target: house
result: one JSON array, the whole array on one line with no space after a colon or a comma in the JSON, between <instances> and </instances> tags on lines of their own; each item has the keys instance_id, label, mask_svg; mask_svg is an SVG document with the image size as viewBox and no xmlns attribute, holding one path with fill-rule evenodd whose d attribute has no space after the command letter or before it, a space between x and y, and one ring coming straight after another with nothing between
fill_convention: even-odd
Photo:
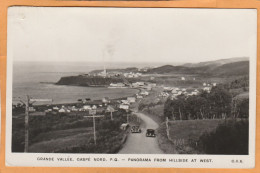
<instances>
[{"instance_id":1,"label":"house","mask_svg":"<svg viewBox=\"0 0 260 173\"><path fill-rule=\"evenodd\" d=\"M138 99L142 99L144 97L140 95L137 95L137 97Z\"/></svg>"},{"instance_id":2,"label":"house","mask_svg":"<svg viewBox=\"0 0 260 173\"><path fill-rule=\"evenodd\" d=\"M103 99L102 97L102 103L106 103L104 104L110 103L110 101L108 97L104 97Z\"/></svg>"},{"instance_id":3,"label":"house","mask_svg":"<svg viewBox=\"0 0 260 173\"><path fill-rule=\"evenodd\" d=\"M172 94L175 94L179 92L175 89L173 89L172 92Z\"/></svg>"},{"instance_id":4,"label":"house","mask_svg":"<svg viewBox=\"0 0 260 173\"><path fill-rule=\"evenodd\" d=\"M36 111L35 108L31 107L29 107L29 112L35 112Z\"/></svg>"},{"instance_id":5,"label":"house","mask_svg":"<svg viewBox=\"0 0 260 173\"><path fill-rule=\"evenodd\" d=\"M128 105L130 104L130 101L126 100L121 100L122 103Z\"/></svg>"},{"instance_id":6,"label":"house","mask_svg":"<svg viewBox=\"0 0 260 173\"><path fill-rule=\"evenodd\" d=\"M150 87L156 87L156 83L147 83L147 86Z\"/></svg>"},{"instance_id":7,"label":"house","mask_svg":"<svg viewBox=\"0 0 260 173\"><path fill-rule=\"evenodd\" d=\"M128 110L129 109L129 105L124 104L120 104L119 107L121 109Z\"/></svg>"},{"instance_id":8,"label":"house","mask_svg":"<svg viewBox=\"0 0 260 173\"><path fill-rule=\"evenodd\" d=\"M149 92L145 91L141 91L140 94L140 95L147 96L149 95Z\"/></svg>"},{"instance_id":9,"label":"house","mask_svg":"<svg viewBox=\"0 0 260 173\"><path fill-rule=\"evenodd\" d=\"M211 89L211 87L204 87L203 90L208 92L209 93Z\"/></svg>"},{"instance_id":10,"label":"house","mask_svg":"<svg viewBox=\"0 0 260 173\"><path fill-rule=\"evenodd\" d=\"M63 108L62 108L57 112L61 113L65 113L67 111Z\"/></svg>"},{"instance_id":11,"label":"house","mask_svg":"<svg viewBox=\"0 0 260 173\"><path fill-rule=\"evenodd\" d=\"M165 87L163 88L165 92L166 91L169 92L167 91L172 91L172 88L170 87Z\"/></svg>"},{"instance_id":12,"label":"house","mask_svg":"<svg viewBox=\"0 0 260 173\"><path fill-rule=\"evenodd\" d=\"M185 80L185 77L181 77L181 80Z\"/></svg>"},{"instance_id":13,"label":"house","mask_svg":"<svg viewBox=\"0 0 260 173\"><path fill-rule=\"evenodd\" d=\"M182 93L182 91L178 91L177 95L181 95Z\"/></svg>"},{"instance_id":14,"label":"house","mask_svg":"<svg viewBox=\"0 0 260 173\"><path fill-rule=\"evenodd\" d=\"M71 110L74 111L79 111L79 109L74 106L72 106Z\"/></svg>"},{"instance_id":15,"label":"house","mask_svg":"<svg viewBox=\"0 0 260 173\"><path fill-rule=\"evenodd\" d=\"M83 110L91 110L92 109L90 105L84 105L83 108Z\"/></svg>"},{"instance_id":16,"label":"house","mask_svg":"<svg viewBox=\"0 0 260 173\"><path fill-rule=\"evenodd\" d=\"M115 110L110 104L108 107L107 105L106 112L114 112Z\"/></svg>"},{"instance_id":17,"label":"house","mask_svg":"<svg viewBox=\"0 0 260 173\"><path fill-rule=\"evenodd\" d=\"M207 85L204 81L203 86L207 86Z\"/></svg>"},{"instance_id":18,"label":"house","mask_svg":"<svg viewBox=\"0 0 260 173\"><path fill-rule=\"evenodd\" d=\"M97 107L98 106L94 105L93 104L92 109L97 109Z\"/></svg>"},{"instance_id":19,"label":"house","mask_svg":"<svg viewBox=\"0 0 260 173\"><path fill-rule=\"evenodd\" d=\"M162 97L166 97L170 95L166 92L161 92L159 96Z\"/></svg>"},{"instance_id":20,"label":"house","mask_svg":"<svg viewBox=\"0 0 260 173\"><path fill-rule=\"evenodd\" d=\"M216 86L218 84L216 83L212 83L213 86Z\"/></svg>"},{"instance_id":21,"label":"house","mask_svg":"<svg viewBox=\"0 0 260 173\"><path fill-rule=\"evenodd\" d=\"M59 111L58 110L60 109L56 106L52 108L54 109L53 110Z\"/></svg>"},{"instance_id":22,"label":"house","mask_svg":"<svg viewBox=\"0 0 260 173\"><path fill-rule=\"evenodd\" d=\"M127 97L127 101L131 103L132 103L136 102L136 98L134 97Z\"/></svg>"},{"instance_id":23,"label":"house","mask_svg":"<svg viewBox=\"0 0 260 173\"><path fill-rule=\"evenodd\" d=\"M111 82L110 87L117 87L117 84L116 83L112 83Z\"/></svg>"},{"instance_id":24,"label":"house","mask_svg":"<svg viewBox=\"0 0 260 173\"><path fill-rule=\"evenodd\" d=\"M198 95L198 92L194 91L189 94L193 95Z\"/></svg>"},{"instance_id":25,"label":"house","mask_svg":"<svg viewBox=\"0 0 260 173\"><path fill-rule=\"evenodd\" d=\"M110 86L112 88L118 88L125 87L125 84L123 83L111 83Z\"/></svg>"},{"instance_id":26,"label":"house","mask_svg":"<svg viewBox=\"0 0 260 173\"><path fill-rule=\"evenodd\" d=\"M143 82L138 82L136 83L140 86L144 86L146 84Z\"/></svg>"}]
</instances>

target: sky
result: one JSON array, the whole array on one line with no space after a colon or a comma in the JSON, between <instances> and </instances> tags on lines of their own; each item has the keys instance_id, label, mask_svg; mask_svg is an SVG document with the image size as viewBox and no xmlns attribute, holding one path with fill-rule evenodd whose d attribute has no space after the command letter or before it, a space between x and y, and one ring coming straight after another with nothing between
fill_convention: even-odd
<instances>
[{"instance_id":1,"label":"sky","mask_svg":"<svg viewBox=\"0 0 260 173\"><path fill-rule=\"evenodd\" d=\"M198 62L237 57L256 57L256 44L257 12L253 9L185 9L163 8L113 8L75 7L10 7L8 11L8 56L15 61L43 61L74 62L150 62Z\"/></svg>"}]
</instances>

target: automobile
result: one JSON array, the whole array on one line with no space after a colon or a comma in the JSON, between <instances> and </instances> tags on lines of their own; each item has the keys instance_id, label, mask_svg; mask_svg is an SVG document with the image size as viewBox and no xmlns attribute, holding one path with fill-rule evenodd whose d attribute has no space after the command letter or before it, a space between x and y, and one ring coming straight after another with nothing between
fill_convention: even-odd
<instances>
[{"instance_id":1,"label":"automobile","mask_svg":"<svg viewBox=\"0 0 260 173\"><path fill-rule=\"evenodd\" d=\"M131 133L141 133L141 130L139 126L132 126L131 129Z\"/></svg>"},{"instance_id":2,"label":"automobile","mask_svg":"<svg viewBox=\"0 0 260 173\"><path fill-rule=\"evenodd\" d=\"M129 124L127 123L123 123L120 127L120 129L124 130L128 130L127 129L129 126Z\"/></svg>"},{"instance_id":3,"label":"automobile","mask_svg":"<svg viewBox=\"0 0 260 173\"><path fill-rule=\"evenodd\" d=\"M146 137L155 137L156 136L155 131L154 129L147 129L146 133Z\"/></svg>"}]
</instances>

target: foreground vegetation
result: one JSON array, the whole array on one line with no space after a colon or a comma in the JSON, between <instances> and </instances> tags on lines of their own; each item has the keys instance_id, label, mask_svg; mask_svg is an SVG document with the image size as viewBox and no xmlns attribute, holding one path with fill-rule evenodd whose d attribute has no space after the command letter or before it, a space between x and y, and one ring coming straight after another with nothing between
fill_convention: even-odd
<instances>
[{"instance_id":1,"label":"foreground vegetation","mask_svg":"<svg viewBox=\"0 0 260 173\"><path fill-rule=\"evenodd\" d=\"M29 130L29 152L37 152L48 153L52 152L63 153L116 153L120 148L125 139L126 131L120 129L121 124L126 122L126 115L125 111L121 110L113 114L114 121L110 119L110 113L107 113L104 118L96 118L96 127L97 145L94 144L93 131L93 125L92 118L84 118L83 115L75 115L71 116L64 113L59 113L55 115L49 114L42 116L31 116L29 120L30 127ZM24 128L24 117L22 114L19 118L13 118L12 152L24 152L24 130L20 130ZM130 116L130 119L136 119L132 116Z\"/></svg>"}]
</instances>

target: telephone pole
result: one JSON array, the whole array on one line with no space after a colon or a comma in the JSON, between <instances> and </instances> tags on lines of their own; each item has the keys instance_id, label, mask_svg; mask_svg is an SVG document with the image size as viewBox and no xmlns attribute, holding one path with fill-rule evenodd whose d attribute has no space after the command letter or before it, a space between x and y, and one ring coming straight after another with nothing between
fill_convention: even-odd
<instances>
[{"instance_id":1,"label":"telephone pole","mask_svg":"<svg viewBox=\"0 0 260 173\"><path fill-rule=\"evenodd\" d=\"M89 114L93 116L84 116L84 118L93 118L93 129L94 143L96 146L96 131L95 118L104 117L104 115L96 115L96 110L91 110L90 109Z\"/></svg>"},{"instance_id":2,"label":"telephone pole","mask_svg":"<svg viewBox=\"0 0 260 173\"><path fill-rule=\"evenodd\" d=\"M26 98L27 102L26 100L25 116L25 141L24 152L28 152L29 144L29 116L30 108L30 104L33 104L34 102L41 101L41 102L52 101L52 99L30 99L29 95L27 95Z\"/></svg>"},{"instance_id":3,"label":"telephone pole","mask_svg":"<svg viewBox=\"0 0 260 173\"><path fill-rule=\"evenodd\" d=\"M25 111L25 141L24 152L28 152L29 134L29 97L27 94L26 98L27 96L27 99Z\"/></svg>"}]
</instances>

